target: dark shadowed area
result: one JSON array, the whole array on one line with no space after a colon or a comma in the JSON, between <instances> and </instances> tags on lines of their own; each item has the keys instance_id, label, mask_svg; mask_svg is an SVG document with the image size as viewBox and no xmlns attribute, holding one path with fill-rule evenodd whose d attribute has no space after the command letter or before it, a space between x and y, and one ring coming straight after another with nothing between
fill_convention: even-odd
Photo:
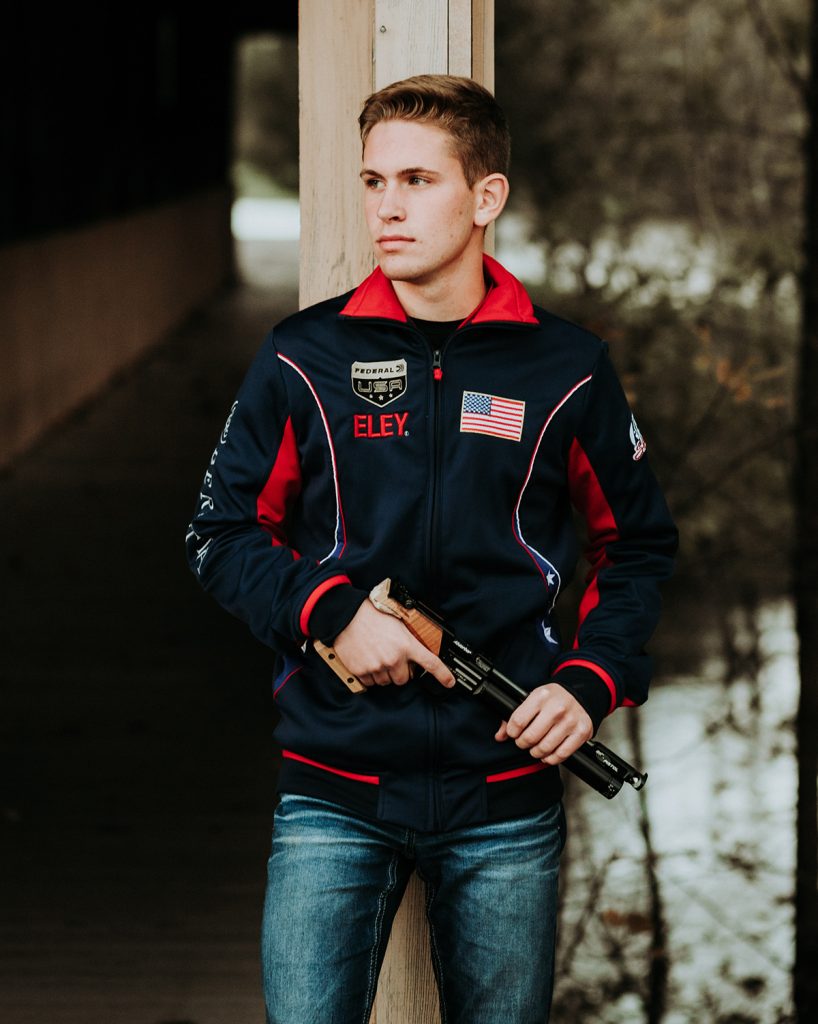
<instances>
[{"instance_id":1,"label":"dark shadowed area","mask_svg":"<svg viewBox=\"0 0 818 1024\"><path fill-rule=\"evenodd\" d=\"M0 481L0 521L4 542L5 609L0 624L2 703L0 958L0 1017L9 1024L206 1022L236 1024L262 1019L256 945L277 765L272 742L273 707L265 681L270 675L270 656L199 590L184 561L183 540L201 474L237 385L269 325L296 304L293 290L271 295L247 290L217 299L100 399L54 432Z\"/></svg>"}]
</instances>

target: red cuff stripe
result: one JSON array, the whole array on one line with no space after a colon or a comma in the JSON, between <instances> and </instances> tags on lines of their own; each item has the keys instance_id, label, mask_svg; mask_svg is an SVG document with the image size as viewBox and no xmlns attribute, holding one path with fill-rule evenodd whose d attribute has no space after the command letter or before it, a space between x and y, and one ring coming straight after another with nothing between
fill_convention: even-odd
<instances>
[{"instance_id":1,"label":"red cuff stripe","mask_svg":"<svg viewBox=\"0 0 818 1024\"><path fill-rule=\"evenodd\" d=\"M545 770L548 766L542 763L539 763L487 776L486 783L494 783L532 774Z\"/></svg>"},{"instance_id":2,"label":"red cuff stripe","mask_svg":"<svg viewBox=\"0 0 818 1024\"><path fill-rule=\"evenodd\" d=\"M285 758L297 761L348 779L374 785L379 785L380 781L379 776L375 775L366 775L349 772L323 764L287 750L283 750L281 755Z\"/></svg>"},{"instance_id":3,"label":"red cuff stripe","mask_svg":"<svg viewBox=\"0 0 818 1024\"><path fill-rule=\"evenodd\" d=\"M309 632L308 628L309 618L318 600L329 590L336 586L351 583L350 579L345 575L336 575L322 582L316 588L308 597L301 611L299 622L299 626L304 636L309 636Z\"/></svg>"},{"instance_id":4,"label":"red cuff stripe","mask_svg":"<svg viewBox=\"0 0 818 1024\"><path fill-rule=\"evenodd\" d=\"M562 663L554 670L553 675L556 676L561 670L570 666L575 666L584 668L593 672L604 682L611 694L611 703L609 709L608 714L612 713L615 709L617 696L615 683L611 675L598 665L592 662L579 659L572 659Z\"/></svg>"}]
</instances>

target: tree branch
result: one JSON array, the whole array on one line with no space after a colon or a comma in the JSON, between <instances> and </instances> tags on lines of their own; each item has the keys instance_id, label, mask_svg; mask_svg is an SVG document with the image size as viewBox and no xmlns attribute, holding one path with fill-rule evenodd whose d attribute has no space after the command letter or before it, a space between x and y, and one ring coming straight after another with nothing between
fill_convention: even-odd
<instances>
[{"instance_id":1,"label":"tree branch","mask_svg":"<svg viewBox=\"0 0 818 1024\"><path fill-rule=\"evenodd\" d=\"M779 69L783 76L795 89L806 104L808 91L808 80L797 68L792 55L780 39L760 1L761 0L747 0L748 11L757 33L764 46L769 57Z\"/></svg>"}]
</instances>

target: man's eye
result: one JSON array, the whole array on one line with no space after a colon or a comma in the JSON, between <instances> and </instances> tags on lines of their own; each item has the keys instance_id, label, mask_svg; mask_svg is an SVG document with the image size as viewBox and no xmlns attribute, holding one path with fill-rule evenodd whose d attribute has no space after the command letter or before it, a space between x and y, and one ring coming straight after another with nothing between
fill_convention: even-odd
<instances>
[{"instance_id":1,"label":"man's eye","mask_svg":"<svg viewBox=\"0 0 818 1024\"><path fill-rule=\"evenodd\" d=\"M366 188L374 190L381 188L383 183L380 179L374 178L365 178L364 183Z\"/></svg>"},{"instance_id":2,"label":"man's eye","mask_svg":"<svg viewBox=\"0 0 818 1024\"><path fill-rule=\"evenodd\" d=\"M428 179L418 175L414 175L409 178L409 183L413 185L422 185L428 183Z\"/></svg>"}]
</instances>

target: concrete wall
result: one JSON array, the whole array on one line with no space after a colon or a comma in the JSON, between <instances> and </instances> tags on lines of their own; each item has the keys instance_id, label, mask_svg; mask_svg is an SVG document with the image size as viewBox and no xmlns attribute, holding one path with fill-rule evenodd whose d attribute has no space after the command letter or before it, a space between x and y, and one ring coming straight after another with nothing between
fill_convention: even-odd
<instances>
[{"instance_id":1,"label":"concrete wall","mask_svg":"<svg viewBox=\"0 0 818 1024\"><path fill-rule=\"evenodd\" d=\"M232 245L229 232L229 202L226 188L215 188L172 203L80 229L0 248L0 467L6 465L51 426L106 385L114 375L146 352L225 282L230 274Z\"/></svg>"}]
</instances>

